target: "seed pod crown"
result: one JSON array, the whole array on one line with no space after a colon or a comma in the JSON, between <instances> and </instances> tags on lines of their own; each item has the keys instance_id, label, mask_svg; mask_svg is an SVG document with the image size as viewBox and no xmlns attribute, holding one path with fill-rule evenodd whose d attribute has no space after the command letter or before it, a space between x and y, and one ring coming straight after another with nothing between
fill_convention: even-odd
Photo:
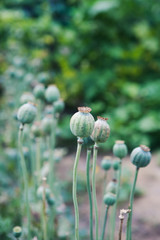
<instances>
[{"instance_id":1,"label":"seed pod crown","mask_svg":"<svg viewBox=\"0 0 160 240\"><path fill-rule=\"evenodd\" d=\"M147 146L143 145L140 145L140 146L134 149L133 150L130 157L131 162L136 166L138 167L136 168L145 167L150 163L151 159L151 155L150 150Z\"/></svg>"}]
</instances>

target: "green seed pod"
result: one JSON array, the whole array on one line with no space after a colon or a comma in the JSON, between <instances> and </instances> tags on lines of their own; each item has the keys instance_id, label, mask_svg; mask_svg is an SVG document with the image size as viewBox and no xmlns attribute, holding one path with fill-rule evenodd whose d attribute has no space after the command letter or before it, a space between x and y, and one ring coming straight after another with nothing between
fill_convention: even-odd
<instances>
[{"instance_id":1,"label":"green seed pod","mask_svg":"<svg viewBox=\"0 0 160 240\"><path fill-rule=\"evenodd\" d=\"M109 119L107 118L99 117L98 115L97 119L98 119L95 123L93 132L92 133L91 138L92 138L94 142L99 143L104 143L108 138L110 134L110 128L107 122L105 121Z\"/></svg>"},{"instance_id":2,"label":"green seed pod","mask_svg":"<svg viewBox=\"0 0 160 240\"><path fill-rule=\"evenodd\" d=\"M91 110L91 108L85 107L79 107L77 112L71 117L70 124L70 128L72 133L76 136L82 138L89 137L91 134L93 130L95 121L94 120L93 116L90 114Z\"/></svg>"},{"instance_id":3,"label":"green seed pod","mask_svg":"<svg viewBox=\"0 0 160 240\"><path fill-rule=\"evenodd\" d=\"M93 146L94 145L94 141L92 140L90 136L89 137L83 138L83 142L84 146L88 148Z\"/></svg>"},{"instance_id":4,"label":"green seed pod","mask_svg":"<svg viewBox=\"0 0 160 240\"><path fill-rule=\"evenodd\" d=\"M13 234L15 238L19 238L22 234L22 228L18 226L17 226L13 228Z\"/></svg>"},{"instance_id":5,"label":"green seed pod","mask_svg":"<svg viewBox=\"0 0 160 240\"><path fill-rule=\"evenodd\" d=\"M28 124L33 122L36 116L36 112L37 112L35 105L32 103L29 102L25 104L20 107L18 111L17 116L18 120L23 124Z\"/></svg>"},{"instance_id":6,"label":"green seed pod","mask_svg":"<svg viewBox=\"0 0 160 240\"><path fill-rule=\"evenodd\" d=\"M55 200L53 196L49 196L47 199L47 202L49 206L53 206L55 204Z\"/></svg>"},{"instance_id":7,"label":"green seed pod","mask_svg":"<svg viewBox=\"0 0 160 240\"><path fill-rule=\"evenodd\" d=\"M110 192L114 194L116 194L117 187L117 183L116 179L114 179L108 183L106 187L106 193Z\"/></svg>"},{"instance_id":8,"label":"green seed pod","mask_svg":"<svg viewBox=\"0 0 160 240\"><path fill-rule=\"evenodd\" d=\"M48 187L44 187L42 184L38 189L37 192L37 196L39 199L43 199L43 194L45 190L45 196L47 200L50 196L51 192L49 188Z\"/></svg>"},{"instance_id":9,"label":"green seed pod","mask_svg":"<svg viewBox=\"0 0 160 240\"><path fill-rule=\"evenodd\" d=\"M119 160L115 160L112 162L112 166L115 171L119 170L120 165L120 161Z\"/></svg>"},{"instance_id":10,"label":"green seed pod","mask_svg":"<svg viewBox=\"0 0 160 240\"><path fill-rule=\"evenodd\" d=\"M45 135L50 135L53 127L54 123L52 115L48 114L42 121L42 131L43 131Z\"/></svg>"},{"instance_id":11,"label":"green seed pod","mask_svg":"<svg viewBox=\"0 0 160 240\"><path fill-rule=\"evenodd\" d=\"M151 159L151 155L150 150L147 146L143 145L139 145L141 146L136 148L132 151L130 158L132 163L136 166L138 167L136 168L145 167L150 163Z\"/></svg>"},{"instance_id":12,"label":"green seed pod","mask_svg":"<svg viewBox=\"0 0 160 240\"><path fill-rule=\"evenodd\" d=\"M58 89L55 85L50 85L46 90L45 95L47 102L52 103L53 103L59 99L60 97L60 93Z\"/></svg>"},{"instance_id":13,"label":"green seed pod","mask_svg":"<svg viewBox=\"0 0 160 240\"><path fill-rule=\"evenodd\" d=\"M37 122L34 122L31 128L31 131L34 137L37 138L41 137L42 135L42 133L41 122L35 121Z\"/></svg>"},{"instance_id":14,"label":"green seed pod","mask_svg":"<svg viewBox=\"0 0 160 240\"><path fill-rule=\"evenodd\" d=\"M36 85L33 91L33 93L36 99L40 99L43 100L45 96L45 88L43 84L40 84Z\"/></svg>"},{"instance_id":15,"label":"green seed pod","mask_svg":"<svg viewBox=\"0 0 160 240\"><path fill-rule=\"evenodd\" d=\"M25 92L21 95L20 99L20 103L23 104L30 102L34 102L34 100L35 100L33 95L31 95L33 94L29 92Z\"/></svg>"},{"instance_id":16,"label":"green seed pod","mask_svg":"<svg viewBox=\"0 0 160 240\"><path fill-rule=\"evenodd\" d=\"M102 159L101 164L101 168L105 170L106 171L108 171L111 167L112 166L111 157L110 156L106 156Z\"/></svg>"},{"instance_id":17,"label":"green seed pod","mask_svg":"<svg viewBox=\"0 0 160 240\"><path fill-rule=\"evenodd\" d=\"M113 152L115 156L121 159L125 157L126 157L126 156L128 152L126 144L125 145L124 141L120 140L117 140L114 145L113 148Z\"/></svg>"},{"instance_id":18,"label":"green seed pod","mask_svg":"<svg viewBox=\"0 0 160 240\"><path fill-rule=\"evenodd\" d=\"M39 82L46 85L46 84L50 82L50 78L48 74L48 73L43 72L37 75L39 76L37 77Z\"/></svg>"},{"instance_id":19,"label":"green seed pod","mask_svg":"<svg viewBox=\"0 0 160 240\"><path fill-rule=\"evenodd\" d=\"M104 203L105 204L109 206L111 206L115 204L116 200L116 195L112 193L109 193L109 192L105 194L103 199Z\"/></svg>"},{"instance_id":20,"label":"green seed pod","mask_svg":"<svg viewBox=\"0 0 160 240\"><path fill-rule=\"evenodd\" d=\"M45 107L45 111L44 111L46 115L51 114L53 114L53 106L52 105L48 105Z\"/></svg>"},{"instance_id":21,"label":"green seed pod","mask_svg":"<svg viewBox=\"0 0 160 240\"><path fill-rule=\"evenodd\" d=\"M61 99L57 100L54 104L54 112L56 113L60 113L64 110L65 104L64 106L64 101Z\"/></svg>"}]
</instances>

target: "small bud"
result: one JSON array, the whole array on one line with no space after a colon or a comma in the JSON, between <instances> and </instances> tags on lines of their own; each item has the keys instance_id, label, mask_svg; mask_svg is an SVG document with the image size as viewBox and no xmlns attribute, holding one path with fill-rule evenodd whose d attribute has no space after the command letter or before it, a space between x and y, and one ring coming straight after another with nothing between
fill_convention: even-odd
<instances>
[{"instance_id":1,"label":"small bud","mask_svg":"<svg viewBox=\"0 0 160 240\"><path fill-rule=\"evenodd\" d=\"M139 145L141 146L136 148L132 151L130 158L132 163L136 166L138 167L136 168L145 167L150 163L151 159L151 155L150 150L147 146L143 145Z\"/></svg>"},{"instance_id":2,"label":"small bud","mask_svg":"<svg viewBox=\"0 0 160 240\"><path fill-rule=\"evenodd\" d=\"M108 138L110 134L110 128L107 122L105 121L109 119L108 118L98 117L97 116L97 121L95 122L94 129L92 133L91 137L94 142L100 143L104 143Z\"/></svg>"},{"instance_id":3,"label":"small bud","mask_svg":"<svg viewBox=\"0 0 160 240\"><path fill-rule=\"evenodd\" d=\"M114 179L108 183L106 187L106 193L110 192L114 194L116 194L117 184L117 183L116 179Z\"/></svg>"},{"instance_id":4,"label":"small bud","mask_svg":"<svg viewBox=\"0 0 160 240\"><path fill-rule=\"evenodd\" d=\"M36 85L33 91L33 93L35 97L35 98L43 100L45 96L45 88L43 84L40 84Z\"/></svg>"},{"instance_id":5,"label":"small bud","mask_svg":"<svg viewBox=\"0 0 160 240\"><path fill-rule=\"evenodd\" d=\"M33 122L36 116L37 110L34 104L29 102L30 103L27 103L21 106L18 111L17 116L18 120L23 124L28 124Z\"/></svg>"},{"instance_id":6,"label":"small bud","mask_svg":"<svg viewBox=\"0 0 160 240\"><path fill-rule=\"evenodd\" d=\"M13 228L13 234L15 238L19 238L22 234L22 228L18 226L17 226Z\"/></svg>"},{"instance_id":7,"label":"small bud","mask_svg":"<svg viewBox=\"0 0 160 240\"><path fill-rule=\"evenodd\" d=\"M106 171L107 171L111 168L112 162L111 161L111 157L110 156L106 156L102 159L101 164L101 168L105 170Z\"/></svg>"},{"instance_id":8,"label":"small bud","mask_svg":"<svg viewBox=\"0 0 160 240\"><path fill-rule=\"evenodd\" d=\"M56 101L60 98L60 93L58 89L55 85L50 85L46 90L45 94L46 100L50 103L52 103Z\"/></svg>"},{"instance_id":9,"label":"small bud","mask_svg":"<svg viewBox=\"0 0 160 240\"><path fill-rule=\"evenodd\" d=\"M126 156L128 152L126 144L123 142L125 141L119 140L117 141L116 141L113 147L113 152L115 156L121 159L125 157L126 157Z\"/></svg>"},{"instance_id":10,"label":"small bud","mask_svg":"<svg viewBox=\"0 0 160 240\"><path fill-rule=\"evenodd\" d=\"M35 100L33 95L31 95L33 94L29 92L25 92L21 95L20 99L20 103L23 104L30 102L34 102L34 100Z\"/></svg>"},{"instance_id":11,"label":"small bud","mask_svg":"<svg viewBox=\"0 0 160 240\"><path fill-rule=\"evenodd\" d=\"M34 122L31 128L31 131L35 138L38 138L42 136L42 133L41 122L35 121L37 122Z\"/></svg>"},{"instance_id":12,"label":"small bud","mask_svg":"<svg viewBox=\"0 0 160 240\"><path fill-rule=\"evenodd\" d=\"M54 112L57 113L61 113L64 109L65 105L63 100L61 99L60 99L55 102L54 103Z\"/></svg>"},{"instance_id":13,"label":"small bud","mask_svg":"<svg viewBox=\"0 0 160 240\"><path fill-rule=\"evenodd\" d=\"M111 206L115 204L116 200L116 195L112 193L107 193L105 194L103 199L104 203L105 204L109 206Z\"/></svg>"},{"instance_id":14,"label":"small bud","mask_svg":"<svg viewBox=\"0 0 160 240\"><path fill-rule=\"evenodd\" d=\"M42 121L42 129L45 135L50 135L53 127L54 123L52 115L47 115Z\"/></svg>"},{"instance_id":15,"label":"small bud","mask_svg":"<svg viewBox=\"0 0 160 240\"><path fill-rule=\"evenodd\" d=\"M92 115L90 114L91 110L90 108L86 107L79 107L77 112L71 117L70 124L70 128L72 133L76 136L82 138L89 137L91 134L93 130L94 126L94 119Z\"/></svg>"},{"instance_id":16,"label":"small bud","mask_svg":"<svg viewBox=\"0 0 160 240\"><path fill-rule=\"evenodd\" d=\"M112 166L115 171L119 170L120 165L120 161L118 160L114 160L113 159Z\"/></svg>"}]
</instances>

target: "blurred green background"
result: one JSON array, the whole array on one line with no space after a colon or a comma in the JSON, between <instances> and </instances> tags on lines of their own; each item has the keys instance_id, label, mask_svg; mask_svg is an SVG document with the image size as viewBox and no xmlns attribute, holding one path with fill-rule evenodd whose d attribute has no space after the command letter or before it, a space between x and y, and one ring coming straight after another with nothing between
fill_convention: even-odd
<instances>
[{"instance_id":1,"label":"blurred green background","mask_svg":"<svg viewBox=\"0 0 160 240\"><path fill-rule=\"evenodd\" d=\"M160 14L159 1L155 0L150 1L142 0L107 0L103 1L97 0L33 0L0 0L0 67L1 99L0 104L1 110L5 115L7 103L16 105L23 90L27 91L35 85L37 81L45 82L45 84L54 83L58 86L65 101L66 105L65 113L61 118L61 139L65 142L70 143L74 140L70 132L69 125L70 115L76 111L76 107L82 105L87 105L91 107L94 116L100 115L108 117L112 133L110 138L104 147L110 149L116 139L125 139L130 149L142 143L148 145L153 149L159 148L160 122L160 112L159 110L160 98ZM1 115L1 120L7 119ZM1 134L4 130L1 127Z\"/></svg>"}]
</instances>

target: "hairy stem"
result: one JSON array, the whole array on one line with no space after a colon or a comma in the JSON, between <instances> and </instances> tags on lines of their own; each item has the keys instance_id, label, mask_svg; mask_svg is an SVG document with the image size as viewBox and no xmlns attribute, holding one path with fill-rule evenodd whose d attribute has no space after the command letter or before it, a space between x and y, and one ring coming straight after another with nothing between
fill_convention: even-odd
<instances>
[{"instance_id":1,"label":"hairy stem","mask_svg":"<svg viewBox=\"0 0 160 240\"><path fill-rule=\"evenodd\" d=\"M79 213L77 197L77 170L80 157L81 150L82 146L82 140L80 139L78 139L77 144L77 150L74 164L73 171L73 182L72 191L73 201L75 213L75 240L79 240Z\"/></svg>"},{"instance_id":2,"label":"hairy stem","mask_svg":"<svg viewBox=\"0 0 160 240\"><path fill-rule=\"evenodd\" d=\"M92 186L93 198L93 202L95 214L95 236L96 238L94 239L98 240L98 221L99 223L98 218L98 210L97 206L96 191L96 168L97 156L98 148L96 144L94 146L93 158L93 162L92 177Z\"/></svg>"},{"instance_id":3,"label":"hairy stem","mask_svg":"<svg viewBox=\"0 0 160 240\"><path fill-rule=\"evenodd\" d=\"M90 182L90 164L91 154L91 150L89 147L87 150L86 168L87 186L88 195L89 199L90 213L90 240L93 240L93 209L92 200L92 196Z\"/></svg>"},{"instance_id":4,"label":"hairy stem","mask_svg":"<svg viewBox=\"0 0 160 240\"><path fill-rule=\"evenodd\" d=\"M32 239L30 237L30 225L31 220L29 204L28 189L28 177L26 165L23 153L23 125L20 125L19 129L18 140L19 145L19 149L21 160L21 165L23 178L24 186L24 190L26 206L27 223L28 233L28 240Z\"/></svg>"}]
</instances>

